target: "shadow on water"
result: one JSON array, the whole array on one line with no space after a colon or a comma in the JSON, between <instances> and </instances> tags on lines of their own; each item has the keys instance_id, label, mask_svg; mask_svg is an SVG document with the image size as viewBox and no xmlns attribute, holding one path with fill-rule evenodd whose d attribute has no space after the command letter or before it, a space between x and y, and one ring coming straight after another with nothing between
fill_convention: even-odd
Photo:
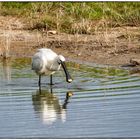
<instances>
[{"instance_id":1,"label":"shadow on water","mask_svg":"<svg viewBox=\"0 0 140 140\"><path fill-rule=\"evenodd\" d=\"M46 124L50 125L54 123L57 119L59 119L63 122L67 121L66 120L66 112L67 106L69 102L70 97L74 94L71 92L67 92L65 96L65 98L62 104L61 101L60 103L58 96L54 95L52 87L50 87L50 91L48 90L41 89L37 90L35 95L32 95L32 99L35 113L36 113L38 117L39 116L44 124Z\"/></svg>"}]
</instances>

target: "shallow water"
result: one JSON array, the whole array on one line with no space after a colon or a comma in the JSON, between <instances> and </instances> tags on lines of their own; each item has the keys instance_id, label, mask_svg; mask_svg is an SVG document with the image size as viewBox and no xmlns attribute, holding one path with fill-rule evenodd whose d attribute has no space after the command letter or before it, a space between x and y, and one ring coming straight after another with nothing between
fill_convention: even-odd
<instances>
[{"instance_id":1,"label":"shallow water","mask_svg":"<svg viewBox=\"0 0 140 140\"><path fill-rule=\"evenodd\" d=\"M42 78L42 89L38 90L38 76L31 70L30 63L30 59L16 59L9 62L0 62L0 138L131 138L140 137L140 75L134 74L130 75L128 71L105 66L88 66L83 64L73 63L67 63L70 72L74 80L71 84L65 83L64 71L57 72L53 78L54 84L52 88L49 85L49 77L47 76ZM72 95L66 100L66 94Z\"/></svg>"}]
</instances>

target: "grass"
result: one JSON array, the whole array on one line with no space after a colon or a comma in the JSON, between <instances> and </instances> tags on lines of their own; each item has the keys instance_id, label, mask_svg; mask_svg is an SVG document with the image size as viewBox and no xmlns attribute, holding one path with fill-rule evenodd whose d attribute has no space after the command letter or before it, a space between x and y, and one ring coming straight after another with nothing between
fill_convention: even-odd
<instances>
[{"instance_id":1,"label":"grass","mask_svg":"<svg viewBox=\"0 0 140 140\"><path fill-rule=\"evenodd\" d=\"M140 24L140 3L138 2L0 2L0 6L1 10L0 11L1 15L8 16L6 15L22 17L26 19L29 24L29 28L34 29L51 29L56 30L60 32L64 32L73 34L77 33L84 34L89 34L94 33L97 28L101 29L105 29L107 27L129 26L139 26Z\"/></svg>"}]
</instances>

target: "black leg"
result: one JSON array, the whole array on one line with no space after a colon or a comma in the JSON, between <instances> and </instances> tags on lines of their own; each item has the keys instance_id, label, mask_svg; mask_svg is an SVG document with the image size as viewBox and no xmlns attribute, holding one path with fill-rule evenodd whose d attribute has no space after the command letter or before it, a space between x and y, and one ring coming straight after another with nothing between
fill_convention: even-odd
<instances>
[{"instance_id":1,"label":"black leg","mask_svg":"<svg viewBox=\"0 0 140 140\"><path fill-rule=\"evenodd\" d=\"M53 85L52 77L52 73L50 76L50 85Z\"/></svg>"},{"instance_id":2,"label":"black leg","mask_svg":"<svg viewBox=\"0 0 140 140\"><path fill-rule=\"evenodd\" d=\"M53 93L53 87L54 86L50 85L50 93Z\"/></svg>"},{"instance_id":3,"label":"black leg","mask_svg":"<svg viewBox=\"0 0 140 140\"><path fill-rule=\"evenodd\" d=\"M39 77L38 86L41 87L41 75L39 75Z\"/></svg>"},{"instance_id":4,"label":"black leg","mask_svg":"<svg viewBox=\"0 0 140 140\"><path fill-rule=\"evenodd\" d=\"M41 94L41 86L39 86L39 94Z\"/></svg>"}]
</instances>

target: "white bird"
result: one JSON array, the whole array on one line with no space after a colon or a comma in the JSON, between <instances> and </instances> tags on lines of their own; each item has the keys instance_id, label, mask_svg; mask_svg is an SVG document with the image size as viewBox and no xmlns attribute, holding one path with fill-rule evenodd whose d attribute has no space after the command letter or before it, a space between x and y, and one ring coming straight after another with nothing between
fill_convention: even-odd
<instances>
[{"instance_id":1,"label":"white bird","mask_svg":"<svg viewBox=\"0 0 140 140\"><path fill-rule=\"evenodd\" d=\"M50 75L50 82L51 86L53 84L52 81L52 73L53 75L56 71L60 70L61 64L66 76L66 81L70 83L72 82L72 79L66 67L65 63L65 59L62 55L58 55L50 49L44 48L40 48L42 49L38 49L37 54L36 52L32 58L32 70L34 70L39 76L39 80L38 84L40 88L41 84L41 76L44 75Z\"/></svg>"}]
</instances>

